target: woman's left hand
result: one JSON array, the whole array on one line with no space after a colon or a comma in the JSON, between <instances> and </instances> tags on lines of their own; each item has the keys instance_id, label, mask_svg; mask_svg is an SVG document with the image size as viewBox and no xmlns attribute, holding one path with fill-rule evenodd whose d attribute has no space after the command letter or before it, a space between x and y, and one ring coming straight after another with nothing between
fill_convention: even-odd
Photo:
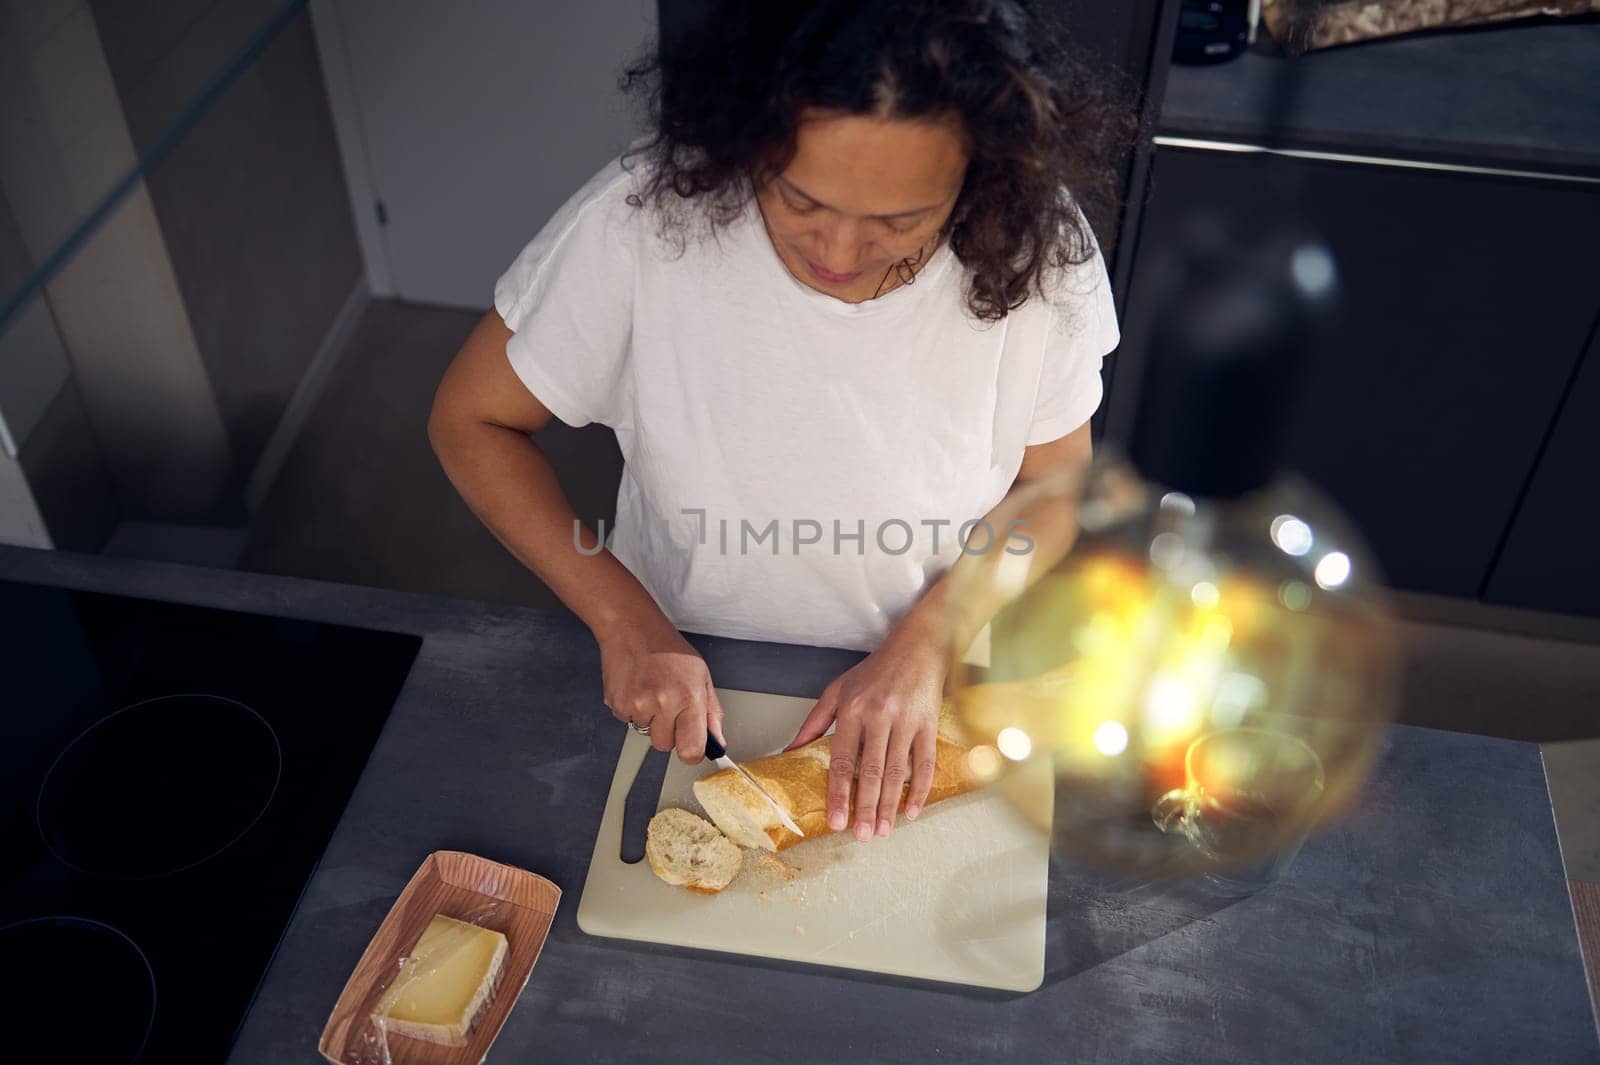
<instances>
[{"instance_id":1,"label":"woman's left hand","mask_svg":"<svg viewBox=\"0 0 1600 1065\"><path fill-rule=\"evenodd\" d=\"M932 786L937 748L937 728L946 670L945 658L937 641L919 628L893 630L877 650L828 685L786 751L821 738L831 723L838 722L832 744L827 803L828 827L839 832L849 823L851 783L855 780L855 836L858 841L891 834L904 785L910 780L905 809L908 820L917 818Z\"/></svg>"}]
</instances>

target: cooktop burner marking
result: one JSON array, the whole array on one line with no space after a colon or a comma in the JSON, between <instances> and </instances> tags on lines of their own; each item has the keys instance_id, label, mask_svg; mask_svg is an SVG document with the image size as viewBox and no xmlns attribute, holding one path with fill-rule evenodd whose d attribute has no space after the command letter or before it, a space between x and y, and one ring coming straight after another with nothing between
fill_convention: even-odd
<instances>
[{"instance_id":1,"label":"cooktop burner marking","mask_svg":"<svg viewBox=\"0 0 1600 1065\"><path fill-rule=\"evenodd\" d=\"M153 968L143 950L120 929L93 919L70 916L46 916L0 926L0 956L20 979L9 982L5 1008L15 1021L7 1026L7 1058L16 1061L72 1060L117 1065L135 1061L143 1051L153 1028L156 1006L156 984Z\"/></svg>"},{"instance_id":2,"label":"cooktop burner marking","mask_svg":"<svg viewBox=\"0 0 1600 1065\"><path fill-rule=\"evenodd\" d=\"M116 879L143 880L178 873L216 857L245 835L269 807L282 777L282 750L273 728L259 713L239 701L216 695L189 693L150 698L124 707L90 726L63 749L44 778L36 807L37 824L43 841L60 861L79 871Z\"/></svg>"}]
</instances>

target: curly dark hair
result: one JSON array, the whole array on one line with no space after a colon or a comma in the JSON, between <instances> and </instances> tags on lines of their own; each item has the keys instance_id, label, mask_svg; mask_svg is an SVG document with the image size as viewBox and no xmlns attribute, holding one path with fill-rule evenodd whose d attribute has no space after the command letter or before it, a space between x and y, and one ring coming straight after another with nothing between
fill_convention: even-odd
<instances>
[{"instance_id":1,"label":"curly dark hair","mask_svg":"<svg viewBox=\"0 0 1600 1065\"><path fill-rule=\"evenodd\" d=\"M672 200L697 202L714 229L738 218L754 189L793 159L800 114L806 109L911 120L960 119L971 154L964 184L943 233L959 261L972 271L967 304L978 319L996 322L1037 292L1044 299L1046 268L1062 269L1092 258L1095 247L1089 221L1111 222L1119 205L1122 166L1138 124L1116 81L1070 45L1066 27L1031 2L999 0L713 0L702 22L626 68L620 87L646 97L652 136L623 155L624 168L638 154L652 162L648 179L629 202L667 208ZM897 263L903 282L913 280L912 263ZM664 227L683 224L671 210L663 210Z\"/></svg>"}]
</instances>

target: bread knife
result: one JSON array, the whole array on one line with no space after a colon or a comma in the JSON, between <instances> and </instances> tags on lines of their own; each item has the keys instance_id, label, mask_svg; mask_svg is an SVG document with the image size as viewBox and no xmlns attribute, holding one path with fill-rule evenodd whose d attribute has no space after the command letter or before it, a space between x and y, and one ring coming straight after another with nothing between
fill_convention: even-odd
<instances>
[{"instance_id":1,"label":"bread knife","mask_svg":"<svg viewBox=\"0 0 1600 1065\"><path fill-rule=\"evenodd\" d=\"M706 755L721 769L733 770L744 778L771 806L786 829L797 836L804 837L805 834L784 808L778 803L754 777L730 758L722 744L708 733L706 740Z\"/></svg>"}]
</instances>

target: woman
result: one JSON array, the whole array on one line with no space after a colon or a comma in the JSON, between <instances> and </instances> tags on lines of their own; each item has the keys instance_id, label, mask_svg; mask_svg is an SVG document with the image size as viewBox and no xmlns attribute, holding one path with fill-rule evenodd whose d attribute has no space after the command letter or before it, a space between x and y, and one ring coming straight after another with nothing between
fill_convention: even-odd
<instances>
[{"instance_id":1,"label":"woman","mask_svg":"<svg viewBox=\"0 0 1600 1065\"><path fill-rule=\"evenodd\" d=\"M868 650L867 657L828 686L790 745L798 747L835 726L828 822L865 840L891 834L903 790L907 818L917 817L931 784L937 717L950 650L940 619L950 566L1006 533L976 525L1016 484L1088 459L1090 416L1100 401L1099 365L1118 340L1106 271L1080 205L1106 204L1127 122L1098 98L1054 24L1014 0L894 0L810 3L717 3L698 34L629 70L625 88L648 91L655 133L597 174L559 210L496 284L495 301L443 377L429 424L430 439L451 481L491 531L590 627L600 646L605 701L615 716L690 763L702 758L707 732L722 737L722 715L706 665L678 630ZM614 428L625 459L615 527L602 543L580 526L531 434L555 417L577 427L596 420Z\"/></svg>"}]
</instances>

